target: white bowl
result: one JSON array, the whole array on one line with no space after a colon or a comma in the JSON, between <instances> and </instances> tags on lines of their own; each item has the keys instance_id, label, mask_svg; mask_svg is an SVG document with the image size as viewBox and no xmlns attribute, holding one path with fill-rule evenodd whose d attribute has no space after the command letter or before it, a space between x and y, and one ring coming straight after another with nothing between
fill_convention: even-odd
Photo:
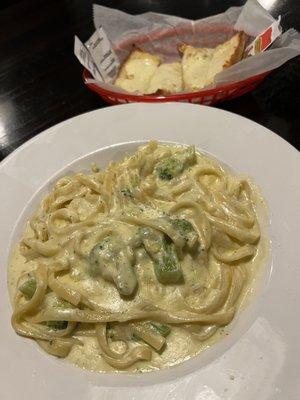
<instances>
[{"instance_id":1,"label":"white bowl","mask_svg":"<svg viewBox=\"0 0 300 400\"><path fill-rule=\"evenodd\" d=\"M192 359L172 368L157 372L136 375L122 374L98 374L82 370L63 361L48 356L31 341L17 336L9 325L11 312L5 280L0 281L1 326L0 343L1 399L13 399L23 395L25 387L27 399L92 399L105 398L116 399L151 398L226 399L254 399L296 398L300 393L295 371L299 370L298 343L299 323L295 317L295 305L300 298L298 287L300 272L295 268L297 261L296 256L300 189L297 174L300 164L299 154L295 149L266 129L248 120L217 109L181 104L153 105L134 104L95 111L69 120L48 130L24 145L6 159L0 166L1 203L3 212L0 239L1 248L6 250L0 257L1 265L7 266L9 255L9 243L14 244L18 240L25 222L57 178L70 172L87 169L92 161L104 167L109 161L122 158L125 152L131 152L136 149L138 141L152 139L194 144L201 150L208 152L237 171L248 173L261 187L270 205L271 213L271 235L273 243L273 271L270 277L270 265L265 267L265 274L257 294L231 325L230 334L211 348Z\"/></svg>"}]
</instances>

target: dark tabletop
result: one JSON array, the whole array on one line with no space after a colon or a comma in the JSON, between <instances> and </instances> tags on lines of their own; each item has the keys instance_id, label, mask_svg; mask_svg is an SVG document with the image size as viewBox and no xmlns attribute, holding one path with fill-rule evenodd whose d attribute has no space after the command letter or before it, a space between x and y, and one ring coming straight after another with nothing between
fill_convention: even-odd
<instances>
[{"instance_id":1,"label":"dark tabletop","mask_svg":"<svg viewBox=\"0 0 300 400\"><path fill-rule=\"evenodd\" d=\"M0 160L25 141L47 128L61 121L84 112L107 106L98 96L87 89L82 82L82 68L73 54L73 42L75 33L84 41L93 33L92 2L112 7L134 14L150 11L160 12L195 19L223 12L230 6L241 6L246 0L118 0L113 1L67 0L0 0ZM230 101L219 104L218 107L248 117L272 130L300 150L300 56L271 73L255 92ZM300 31L300 0L287 0L274 2L259 0L273 5L270 11L275 18L281 13L283 28L295 27Z\"/></svg>"}]
</instances>

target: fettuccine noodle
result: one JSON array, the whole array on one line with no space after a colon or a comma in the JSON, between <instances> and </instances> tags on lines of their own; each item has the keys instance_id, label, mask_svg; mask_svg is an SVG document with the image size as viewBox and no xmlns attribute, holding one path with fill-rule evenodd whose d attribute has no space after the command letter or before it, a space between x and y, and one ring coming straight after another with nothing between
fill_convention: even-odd
<instances>
[{"instance_id":1,"label":"fettuccine noodle","mask_svg":"<svg viewBox=\"0 0 300 400\"><path fill-rule=\"evenodd\" d=\"M262 236L257 206L263 202L257 189L248 179L234 175L213 158L195 151L194 147L174 146L150 142L134 154L117 163L111 163L104 172L96 170L89 174L80 173L60 179L32 217L12 259L10 270L10 283L14 301L12 326L18 334L35 340L49 354L59 357L65 357L81 367L102 371L113 370L128 370L132 371L158 369L178 363L198 353L216 340L232 320L243 299L250 290L260 265L266 258L267 239Z\"/></svg>"}]
</instances>

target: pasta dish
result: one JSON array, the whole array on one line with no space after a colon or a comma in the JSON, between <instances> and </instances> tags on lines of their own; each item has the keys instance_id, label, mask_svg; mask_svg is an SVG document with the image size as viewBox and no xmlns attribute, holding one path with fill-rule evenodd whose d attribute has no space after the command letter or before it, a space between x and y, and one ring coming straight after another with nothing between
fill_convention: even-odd
<instances>
[{"instance_id":1,"label":"pasta dish","mask_svg":"<svg viewBox=\"0 0 300 400\"><path fill-rule=\"evenodd\" d=\"M214 158L199 152L193 146L165 145L152 141L119 162L111 162L104 172L94 165L90 174L79 173L59 179L30 220L13 254L9 271L9 282L13 303L12 325L17 334L33 339L49 354L65 358L81 367L98 371L140 371L155 370L179 363L199 353L222 335L246 296L251 291L260 267L266 259L268 240L261 233L259 208L263 201L258 190L247 178L233 174Z\"/></svg>"}]
</instances>

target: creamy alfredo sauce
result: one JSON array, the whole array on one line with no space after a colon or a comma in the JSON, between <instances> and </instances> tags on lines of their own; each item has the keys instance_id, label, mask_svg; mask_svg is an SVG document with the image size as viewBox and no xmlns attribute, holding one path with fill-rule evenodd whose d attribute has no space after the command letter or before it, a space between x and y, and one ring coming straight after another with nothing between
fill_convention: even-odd
<instances>
[{"instance_id":1,"label":"creamy alfredo sauce","mask_svg":"<svg viewBox=\"0 0 300 400\"><path fill-rule=\"evenodd\" d=\"M56 265L66 265L65 269L57 273L55 279L63 286L81 295L82 302L76 305L65 302L64 306L78 309L121 314L128 317L122 324L113 321L106 325L106 339L111 349L118 353L127 352L138 346L148 346L152 354L125 367L118 367L104 359L105 348L101 348L94 330L95 323L81 323L78 317L75 329L67 336L81 341L74 342L65 355L69 361L83 368L95 371L141 371L156 370L177 364L195 355L210 346L227 332L226 326L233 316L228 318L228 310L238 310L255 288L269 251L269 241L265 233L267 220L265 203L258 189L246 179L230 175L217 161L190 148L175 146L162 146L150 141L148 146L142 148L134 155L117 164L112 164L106 172L96 172L88 176L76 175L59 182L37 212L26 229L21 243L16 246L9 269L9 286L11 298L17 307L31 300L21 295L18 288L39 265L44 265L49 274ZM188 321L184 323L164 322L164 315L158 318L159 322L167 325L170 330L161 349L157 350L131 330L132 324L156 320L153 316L135 320L130 317L136 311L150 312L154 310L189 316L197 314L213 315L208 323ZM159 270L159 252L152 243L139 237L151 230L158 245L175 252L181 275L177 280L167 272ZM196 241L189 247L174 230L174 219L188 221L192 225L184 225L196 235ZM48 288L33 315L51 309L51 297L59 298L58 293ZM92 265L91 252L96 245L112 237L117 239L102 247L96 255L100 261ZM123 269L117 273L112 254L102 254L112 249L115 245L119 254L125 254L116 269ZM40 324L44 333L50 334L60 332L48 326L42 318L35 322ZM15 326L33 322L25 315L19 318ZM97 270L108 266L112 271L111 275ZM41 248L40 243L51 245L53 250ZM68 210L69 215L58 213L62 210ZM209 229L211 237L207 237L205 229ZM222 316L214 322L216 313ZM123 246L130 248L130 254L125 250ZM50 339L43 340L39 341L49 343ZM177 158L181 164L176 166Z\"/></svg>"}]
</instances>

